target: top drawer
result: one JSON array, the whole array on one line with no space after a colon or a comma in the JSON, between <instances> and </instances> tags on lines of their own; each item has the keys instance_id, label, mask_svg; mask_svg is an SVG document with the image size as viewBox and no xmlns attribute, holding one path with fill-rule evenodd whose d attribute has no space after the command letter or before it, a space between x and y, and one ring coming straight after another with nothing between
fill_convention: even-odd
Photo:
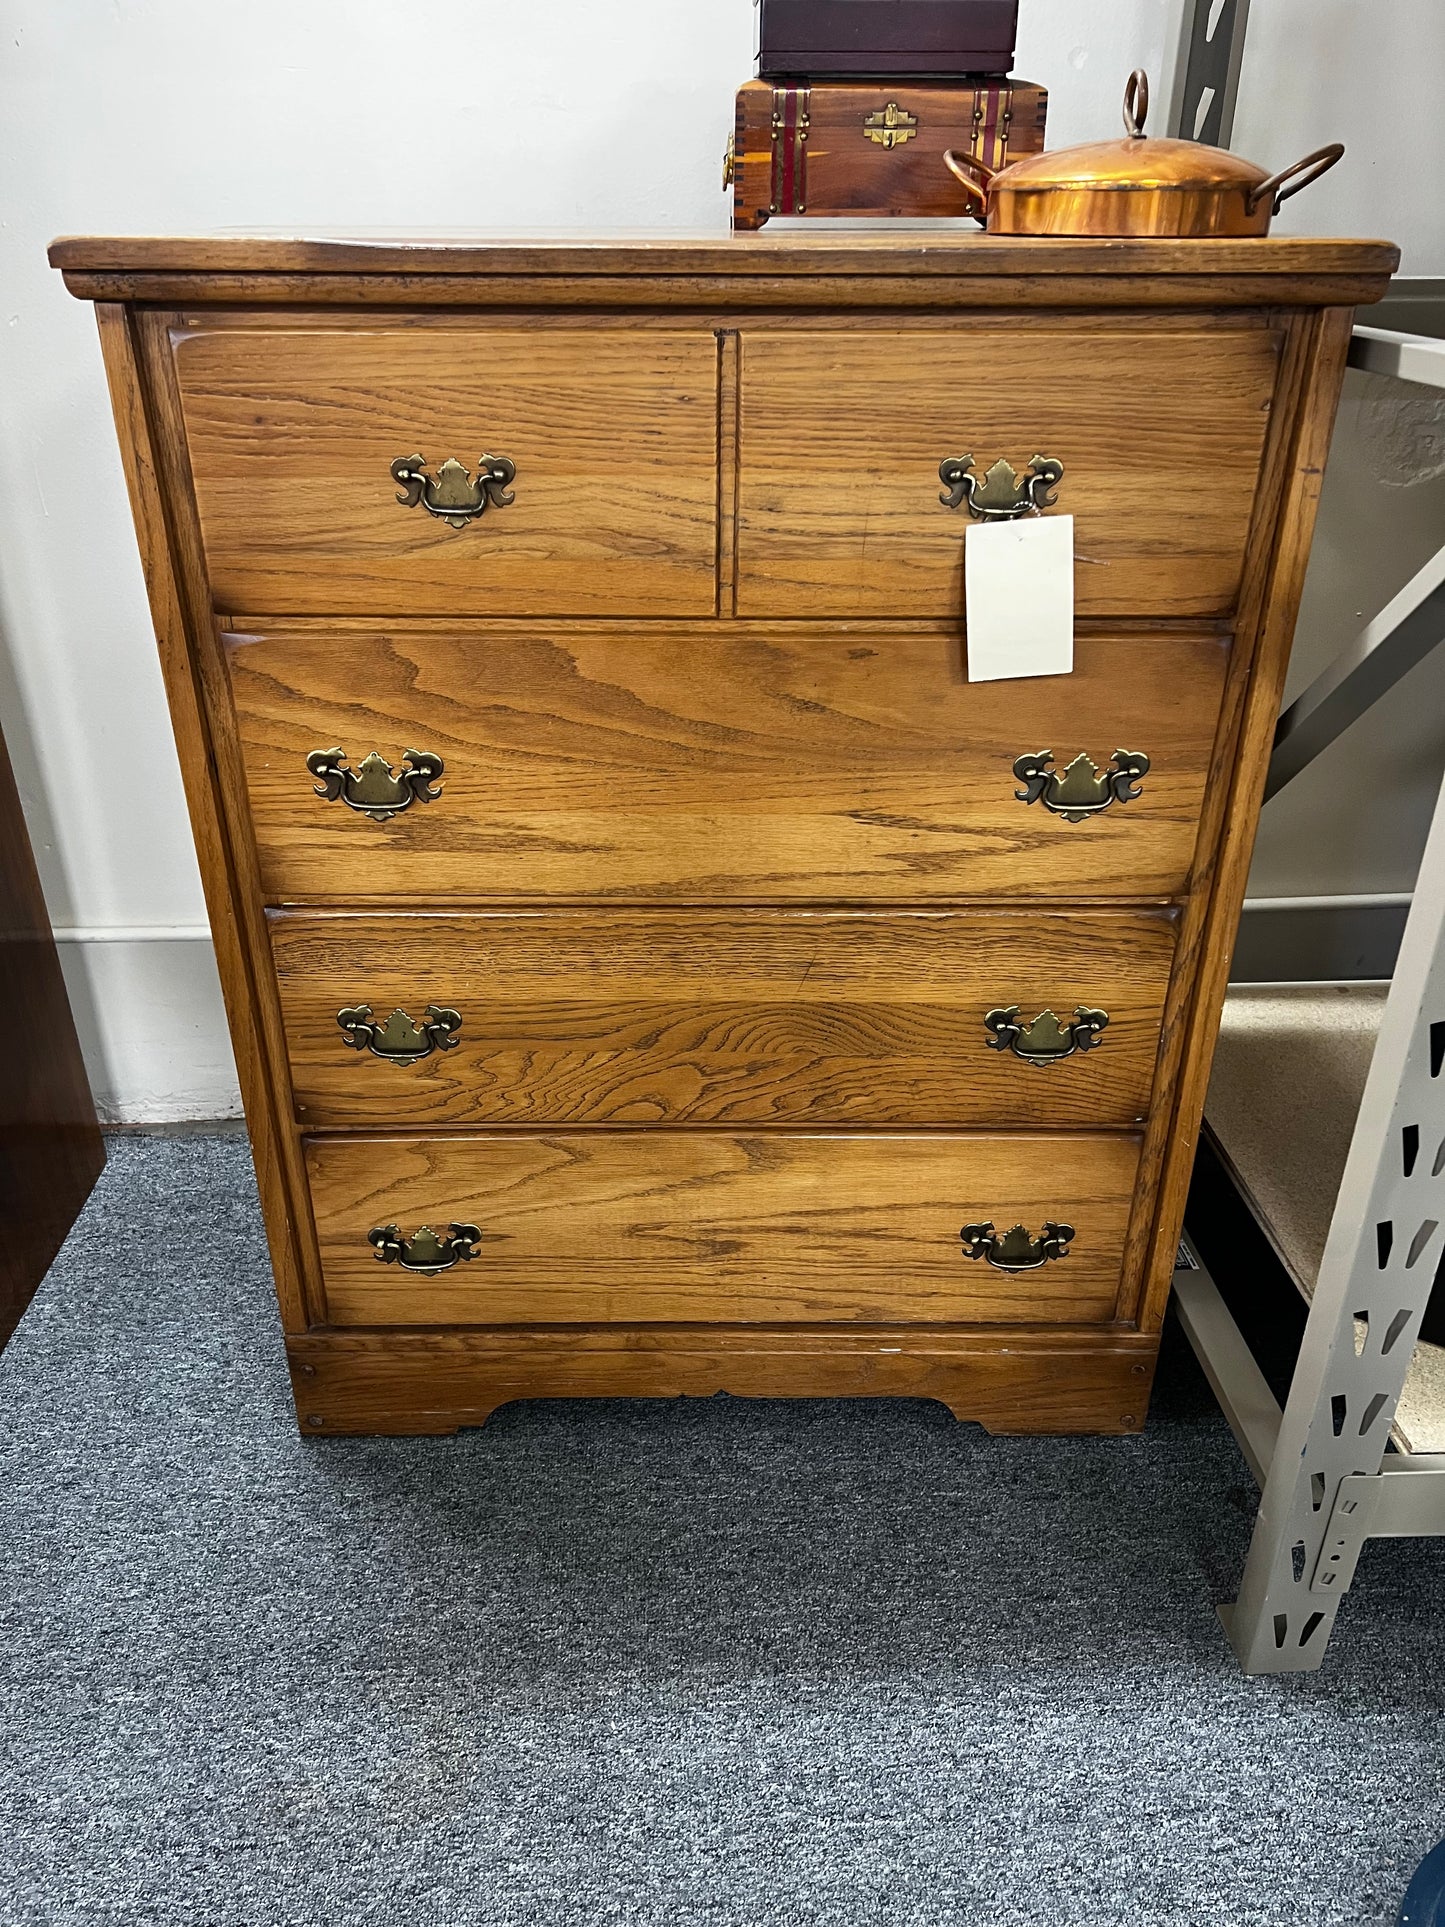
<instances>
[{"instance_id":1,"label":"top drawer","mask_svg":"<svg viewBox=\"0 0 1445 1927\"><path fill-rule=\"evenodd\" d=\"M360 326L350 330L200 326L177 335L175 355L192 470L215 601L223 610L250 613L711 615L715 608L718 345L711 330L652 331L611 327L507 331L439 326ZM484 453L513 465L516 477L459 526L401 501L392 463L420 454L432 481L448 459L467 470L453 478L463 494Z\"/></svg>"},{"instance_id":2,"label":"top drawer","mask_svg":"<svg viewBox=\"0 0 1445 1927\"><path fill-rule=\"evenodd\" d=\"M1023 321L1011 327L965 323L946 331L747 333L743 341L737 609L748 617L823 615L962 618L966 509L941 503L940 463L972 455L979 477L1001 457L1022 471L1036 454L1064 464L1055 512L1076 516L1076 598L1081 616L1226 616L1235 604L1277 371L1281 335L1258 326L1192 330L1040 325Z\"/></svg>"}]
</instances>

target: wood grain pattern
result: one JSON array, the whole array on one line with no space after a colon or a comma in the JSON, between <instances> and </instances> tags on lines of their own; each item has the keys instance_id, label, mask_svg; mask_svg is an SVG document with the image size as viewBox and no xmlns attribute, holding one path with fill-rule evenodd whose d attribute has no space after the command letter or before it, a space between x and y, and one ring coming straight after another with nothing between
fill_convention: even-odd
<instances>
[{"instance_id":1,"label":"wood grain pattern","mask_svg":"<svg viewBox=\"0 0 1445 1927\"><path fill-rule=\"evenodd\" d=\"M305 1435L444 1434L483 1424L497 1407L512 1400L539 1397L710 1397L720 1392L753 1397L914 1397L940 1401L960 1419L978 1422L991 1434L1130 1434L1142 1429L1158 1342L1112 1331L1039 1333L1026 1327L980 1333L894 1326L875 1330L639 1328L566 1331L313 1333L287 1341L300 1429Z\"/></svg>"},{"instance_id":2,"label":"wood grain pattern","mask_svg":"<svg viewBox=\"0 0 1445 1927\"><path fill-rule=\"evenodd\" d=\"M831 334L898 336L936 335L940 329L939 316L870 305L831 315L825 323L804 308L774 308L763 325L743 310L694 303L684 321L664 304L619 315L577 307L540 307L524 316L527 334L561 333L575 336L595 331L614 336L623 325L645 359L649 336L709 331L720 343L760 324L769 338L789 333L812 335L822 328ZM169 313L171 335L239 329L249 333L354 335L358 329L374 329L382 319L387 333L456 334L475 336L479 328L516 328L517 316L484 317L453 308L420 306L375 317L353 307L319 304L300 307L216 303ZM1171 306L1124 319L1105 307L1063 312L1044 307L1028 311L1029 332L1108 338L1122 326L1149 334L1235 334L1246 327L1271 332L1289 324L1277 309L1224 307L1203 310ZM951 317L950 333L976 325L973 315Z\"/></svg>"},{"instance_id":3,"label":"wood grain pattern","mask_svg":"<svg viewBox=\"0 0 1445 1927\"><path fill-rule=\"evenodd\" d=\"M1278 360L1280 334L1251 327L1192 336L1118 328L1106 335L978 324L948 332L876 335L747 331L743 338L738 607L742 616L962 616L966 511L940 503L939 463L971 453L981 471L1002 456L1020 470L1038 452L1065 464L1056 512L1076 517L1076 607L1082 616L1190 617L1227 614L1237 591Z\"/></svg>"},{"instance_id":4,"label":"wood grain pattern","mask_svg":"<svg viewBox=\"0 0 1445 1927\"><path fill-rule=\"evenodd\" d=\"M64 1241L105 1163L105 1153L58 956L6 746L0 736L0 1006L6 1026L5 1065L0 1090L0 1351L4 1348Z\"/></svg>"},{"instance_id":5,"label":"wood grain pattern","mask_svg":"<svg viewBox=\"0 0 1445 1927\"><path fill-rule=\"evenodd\" d=\"M288 612L707 615L715 606L718 351L711 330L648 335L645 356L626 329L539 332L360 328L342 335L199 325L176 335L176 366L213 592L222 608ZM483 450L516 463L515 499L460 530L398 500L390 462L419 451L435 469L453 456L473 472Z\"/></svg>"},{"instance_id":6,"label":"wood grain pattern","mask_svg":"<svg viewBox=\"0 0 1445 1927\"><path fill-rule=\"evenodd\" d=\"M229 638L229 656L264 887L272 901L562 896L750 901L1173 896L1187 884L1229 647L1218 634L1143 633L1079 639L1072 677L969 685L954 633L849 627L468 627L292 625ZM441 753L447 765L442 799L379 824L315 796L305 754L339 743L354 760L376 749L395 761L411 746ZM1051 747L1062 763L1083 749L1104 766L1117 747L1147 751L1154 763L1139 800L1077 825L1017 800L1012 764L1021 752Z\"/></svg>"},{"instance_id":7,"label":"wood grain pattern","mask_svg":"<svg viewBox=\"0 0 1445 1927\"><path fill-rule=\"evenodd\" d=\"M1231 827L1231 773L1239 751L1241 722L1257 662L1257 584L1271 566L1275 528L1292 461L1302 378L1314 352L1314 316L1296 314L1285 318L1280 374L1246 551L1241 600L1199 838L1199 854L1189 896L1181 907L1174 972L1165 1007L1156 1080L1156 1100L1145 1128L1140 1174L1126 1247L1125 1275L1138 1282L1141 1297L1121 1305L1121 1313L1132 1321L1138 1317L1159 1215L1159 1201L1168 1170L1178 1156L1193 1160L1193 1138L1182 1145L1175 1138L1175 1099L1189 1060L1192 1015L1219 849ZM1182 1221L1175 1224L1169 1258L1171 1277Z\"/></svg>"},{"instance_id":8,"label":"wood grain pattern","mask_svg":"<svg viewBox=\"0 0 1445 1927\"><path fill-rule=\"evenodd\" d=\"M747 909L734 912L584 911L366 915L277 912L270 919L299 1119L311 1126L735 1123L1131 1127L1143 1121L1152 1088L1162 1005L1173 955L1171 913L942 911L881 914ZM348 1048L336 1012L364 1001L383 1019L399 1006L419 1022L428 1003L463 1013L459 1046L405 1068ZM991 1048L984 1013L1018 1002L1025 1023L1050 1008L1067 1021L1080 1005L1106 1008L1112 1022L1097 1047L1041 1069Z\"/></svg>"},{"instance_id":9,"label":"wood grain pattern","mask_svg":"<svg viewBox=\"0 0 1445 1927\"><path fill-rule=\"evenodd\" d=\"M925 301L936 305L1213 306L1376 301L1399 264L1399 250L1385 241L1274 236L1239 241L1142 240L1107 243L983 235L966 231L845 233L814 229L747 236L596 234L583 241L485 239L474 234L407 238L359 234L306 238L219 236L66 236L53 241L48 256L73 291L88 299L302 301L308 298L413 307L442 303L504 306L527 301L584 308L742 298L768 305L866 305L871 301Z\"/></svg>"},{"instance_id":10,"label":"wood grain pattern","mask_svg":"<svg viewBox=\"0 0 1445 1927\"><path fill-rule=\"evenodd\" d=\"M594 1130L588 1133L420 1138L325 1137L308 1140L307 1155L330 1321L341 1326L701 1322L1100 1323L1113 1318L1120 1288L1121 1251L1140 1146L1133 1136L792 1135ZM1036 1235L1046 1219L1071 1223L1078 1234L1070 1257L1017 1275L965 1257L958 1236L964 1223L992 1220L1001 1232L1021 1221ZM482 1228L477 1259L432 1279L380 1263L366 1240L371 1227L395 1223L408 1238L424 1223L442 1232L454 1220Z\"/></svg>"},{"instance_id":11,"label":"wood grain pattern","mask_svg":"<svg viewBox=\"0 0 1445 1927\"><path fill-rule=\"evenodd\" d=\"M389 321L402 302L418 314L575 315L580 307L610 318L644 308L659 318L706 317L710 325L735 325L752 313L776 317L782 302L797 316L835 315L841 310L956 320L961 312L1142 314L1266 310L1372 303L1384 296L1399 253L1383 244L1344 244L1332 270L1308 271L1303 261L1328 262L1329 255L1301 256L1298 270L1268 271L1259 240L1242 242L1247 258L1228 274L1222 261L1194 257L1173 273L1156 253L1151 269L1134 254L1119 264L1100 259L1091 271L1067 243L1050 238L1044 244L1070 251L1075 269L1042 277L1019 271L977 273L977 262L957 257L936 274L907 272L904 256L888 249L877 271L776 273L767 261L751 261L747 271L692 276L655 264L653 273L590 273L581 287L545 268L486 276L438 271L407 278L384 272L67 271L66 289L86 300L181 310L245 309L254 315L315 311L384 312ZM1230 243L1206 241L1191 245L1223 251ZM1152 253L1169 242L1145 243Z\"/></svg>"}]
</instances>

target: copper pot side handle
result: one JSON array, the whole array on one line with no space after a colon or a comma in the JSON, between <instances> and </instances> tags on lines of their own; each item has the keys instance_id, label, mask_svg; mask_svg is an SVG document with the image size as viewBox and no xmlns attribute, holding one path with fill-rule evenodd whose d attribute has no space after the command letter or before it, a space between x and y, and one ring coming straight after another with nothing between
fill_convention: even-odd
<instances>
[{"instance_id":1,"label":"copper pot side handle","mask_svg":"<svg viewBox=\"0 0 1445 1927\"><path fill-rule=\"evenodd\" d=\"M1278 213L1283 203L1322 176L1344 156L1345 148L1342 143L1332 143L1316 150L1291 166L1270 177L1248 192L1246 196L1246 211L1251 215L1266 196L1273 196L1273 212Z\"/></svg>"},{"instance_id":2,"label":"copper pot side handle","mask_svg":"<svg viewBox=\"0 0 1445 1927\"><path fill-rule=\"evenodd\" d=\"M973 157L959 154L956 150L950 149L944 153L944 164L969 196L972 204L969 210L980 223L987 222L988 190L993 178L993 172Z\"/></svg>"}]
</instances>

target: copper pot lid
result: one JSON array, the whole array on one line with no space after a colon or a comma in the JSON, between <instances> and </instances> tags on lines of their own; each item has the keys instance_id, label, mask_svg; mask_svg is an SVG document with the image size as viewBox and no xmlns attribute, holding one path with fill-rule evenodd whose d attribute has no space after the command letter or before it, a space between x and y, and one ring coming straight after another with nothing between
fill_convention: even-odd
<instances>
[{"instance_id":1,"label":"copper pot lid","mask_svg":"<svg viewBox=\"0 0 1445 1927\"><path fill-rule=\"evenodd\" d=\"M993 179L1012 193L1125 191L1219 193L1243 190L1251 214L1268 193L1276 211L1288 182L1291 195L1310 183L1344 155L1341 143L1323 147L1276 175L1224 149L1181 139L1146 137L1144 131L1149 105L1149 82L1142 68L1131 75L1124 96L1125 138L1080 145L1031 156L1012 163Z\"/></svg>"}]
</instances>

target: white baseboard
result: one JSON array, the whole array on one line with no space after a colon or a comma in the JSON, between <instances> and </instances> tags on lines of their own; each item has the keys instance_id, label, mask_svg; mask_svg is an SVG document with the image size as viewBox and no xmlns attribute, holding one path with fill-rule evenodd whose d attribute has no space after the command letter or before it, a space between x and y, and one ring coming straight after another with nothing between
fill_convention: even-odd
<instances>
[{"instance_id":1,"label":"white baseboard","mask_svg":"<svg viewBox=\"0 0 1445 1927\"><path fill-rule=\"evenodd\" d=\"M57 928L56 938L97 1109L103 1123L154 1124L236 1118L241 1114L241 1101L209 930L202 926Z\"/></svg>"},{"instance_id":2,"label":"white baseboard","mask_svg":"<svg viewBox=\"0 0 1445 1927\"><path fill-rule=\"evenodd\" d=\"M1269 983L1379 981L1392 976L1411 900L1407 894L1247 899L1230 971L1232 983Z\"/></svg>"}]
</instances>

